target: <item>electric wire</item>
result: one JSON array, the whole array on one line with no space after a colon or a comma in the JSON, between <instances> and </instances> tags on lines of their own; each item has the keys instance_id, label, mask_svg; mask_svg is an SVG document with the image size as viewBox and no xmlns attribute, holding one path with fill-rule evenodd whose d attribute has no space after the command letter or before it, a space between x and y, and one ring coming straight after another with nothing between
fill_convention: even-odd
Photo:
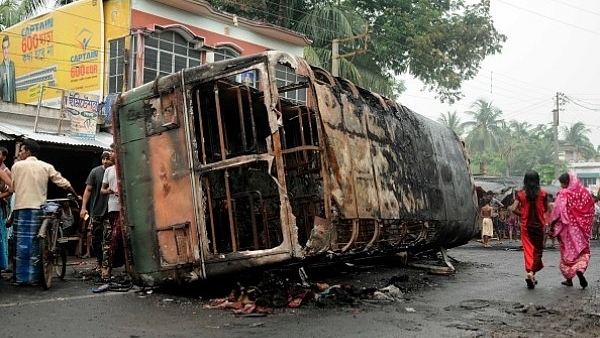
<instances>
[{"instance_id":1,"label":"electric wire","mask_svg":"<svg viewBox=\"0 0 600 338\"><path fill-rule=\"evenodd\" d=\"M594 14L592 15L600 16L600 13L576 6L570 3L562 1L556 0L551 0L551 1L562 4L569 7L580 10L581 11L585 13Z\"/></svg>"},{"instance_id":2,"label":"electric wire","mask_svg":"<svg viewBox=\"0 0 600 338\"><path fill-rule=\"evenodd\" d=\"M600 32L588 29L571 23L554 18L522 7L512 4L502 0L495 0L497 1L504 4L514 7L523 11L528 12L533 14L565 25L590 33L597 35L600 35Z\"/></svg>"}]
</instances>

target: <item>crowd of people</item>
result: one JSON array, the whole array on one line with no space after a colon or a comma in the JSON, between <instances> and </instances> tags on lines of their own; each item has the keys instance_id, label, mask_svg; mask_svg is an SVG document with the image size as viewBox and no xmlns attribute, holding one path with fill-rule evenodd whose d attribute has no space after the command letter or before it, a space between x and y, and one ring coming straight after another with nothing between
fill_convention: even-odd
<instances>
[{"instance_id":1,"label":"crowd of people","mask_svg":"<svg viewBox=\"0 0 600 338\"><path fill-rule=\"evenodd\" d=\"M493 237L499 240L499 241L506 240L512 241L517 234L514 227L515 219L509 216L506 208L503 203L494 197L493 191L487 191L482 197L480 201L480 205L483 205L480 210L480 216L482 219L482 225L481 229L482 241L484 247L491 247L490 241Z\"/></svg>"},{"instance_id":2,"label":"crowd of people","mask_svg":"<svg viewBox=\"0 0 600 338\"><path fill-rule=\"evenodd\" d=\"M97 263L96 269L101 282L110 281L113 266L122 266L124 262L124 249L120 220L117 176L115 171L116 155L113 145L101 154L102 164L91 170L86 181L86 186L83 196L79 195L68 180L61 175L52 165L36 158L41 148L34 140L25 139L21 143L12 168L7 168L3 161L8 157L8 150L0 146L0 270L12 271L11 284L16 286L37 285L42 281L40 262L40 254L37 233L42 221L43 211L41 207L47 200L48 180L68 191L82 202L79 212L73 211L68 205L64 205L61 217L62 227L73 229L80 228L83 235L89 231L91 237L91 244L87 246L87 256L95 255ZM13 235L9 241L9 232ZM80 221L81 227L75 225Z\"/></svg>"}]
</instances>

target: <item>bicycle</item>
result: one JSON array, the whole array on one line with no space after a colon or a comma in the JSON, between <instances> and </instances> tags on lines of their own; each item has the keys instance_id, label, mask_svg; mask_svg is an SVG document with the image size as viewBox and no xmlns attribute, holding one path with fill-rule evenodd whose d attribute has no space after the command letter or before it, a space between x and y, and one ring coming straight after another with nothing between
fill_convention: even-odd
<instances>
[{"instance_id":1,"label":"bicycle","mask_svg":"<svg viewBox=\"0 0 600 338\"><path fill-rule=\"evenodd\" d=\"M54 272L58 278L64 279L66 273L67 251L65 245L68 241L63 235L63 228L61 222L62 202L67 202L74 203L79 207L75 197L71 194L67 194L67 198L50 199L41 207L44 211L43 220L37 235L39 242L42 276L42 285L45 290L50 289Z\"/></svg>"}]
</instances>

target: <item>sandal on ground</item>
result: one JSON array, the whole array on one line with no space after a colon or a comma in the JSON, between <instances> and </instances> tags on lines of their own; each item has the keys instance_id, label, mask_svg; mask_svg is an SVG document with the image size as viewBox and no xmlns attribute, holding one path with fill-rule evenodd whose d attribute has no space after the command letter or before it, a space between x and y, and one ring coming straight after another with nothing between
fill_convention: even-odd
<instances>
[{"instance_id":1,"label":"sandal on ground","mask_svg":"<svg viewBox=\"0 0 600 338\"><path fill-rule=\"evenodd\" d=\"M111 278L109 277L102 277L98 279L97 283L100 284L104 284L109 283L111 282Z\"/></svg>"},{"instance_id":2,"label":"sandal on ground","mask_svg":"<svg viewBox=\"0 0 600 338\"><path fill-rule=\"evenodd\" d=\"M579 271L578 270L577 275L579 279L580 286L584 289L588 286L588 283L586 279L583 274L583 272Z\"/></svg>"},{"instance_id":3,"label":"sandal on ground","mask_svg":"<svg viewBox=\"0 0 600 338\"><path fill-rule=\"evenodd\" d=\"M535 284L537 284L536 280L535 282L535 278L533 274L534 273L528 273L527 276L527 278L525 279L527 286L528 289L533 289L535 288Z\"/></svg>"},{"instance_id":4,"label":"sandal on ground","mask_svg":"<svg viewBox=\"0 0 600 338\"><path fill-rule=\"evenodd\" d=\"M562 281L561 284L567 286L572 287L573 285L572 280L569 279L569 280Z\"/></svg>"}]
</instances>

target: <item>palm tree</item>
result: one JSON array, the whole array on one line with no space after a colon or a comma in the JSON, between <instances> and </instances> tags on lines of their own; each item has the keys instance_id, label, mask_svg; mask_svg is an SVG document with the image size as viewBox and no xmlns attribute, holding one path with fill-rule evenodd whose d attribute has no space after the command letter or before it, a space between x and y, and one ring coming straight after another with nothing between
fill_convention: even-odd
<instances>
[{"instance_id":1,"label":"palm tree","mask_svg":"<svg viewBox=\"0 0 600 338\"><path fill-rule=\"evenodd\" d=\"M455 110L454 112L448 112L444 115L445 114L441 113L437 120L440 123L445 126L454 131L457 135L462 136L464 132L464 128L463 124L458 116L458 114Z\"/></svg>"},{"instance_id":2,"label":"palm tree","mask_svg":"<svg viewBox=\"0 0 600 338\"><path fill-rule=\"evenodd\" d=\"M304 57L310 64L332 71L332 43L334 39L343 40L339 45L339 76L348 79L359 86L380 94L394 100L405 90L403 80L396 80L391 73L381 70L386 67L376 63L378 51L376 46L368 41L369 23L352 5L352 1L328 0L316 1L294 0L266 1L262 0L206 0L216 8L245 17L277 24L289 29L303 34L312 40L312 44L304 49Z\"/></svg>"},{"instance_id":3,"label":"palm tree","mask_svg":"<svg viewBox=\"0 0 600 338\"><path fill-rule=\"evenodd\" d=\"M531 126L530 123L511 120L507 126L501 126L498 139L499 143L500 157L505 161L506 169L506 176L510 176L516 166L516 164L519 159L519 155L526 151L527 143L530 142L530 136L531 134L529 130Z\"/></svg>"},{"instance_id":4,"label":"palm tree","mask_svg":"<svg viewBox=\"0 0 600 338\"><path fill-rule=\"evenodd\" d=\"M502 111L498 108L493 106L492 103L482 99L478 99L472 106L473 110L464 113L472 116L473 120L465 122L461 125L468 131L466 142L470 152L475 155L479 155L480 163L480 170L484 175L487 172L486 165L483 155L483 153L489 150L497 151L499 149L498 142L498 137L501 133L505 121L501 119Z\"/></svg>"},{"instance_id":5,"label":"palm tree","mask_svg":"<svg viewBox=\"0 0 600 338\"><path fill-rule=\"evenodd\" d=\"M478 153L484 152L487 150L498 150L498 142L497 137L501 132L501 128L504 124L504 120L501 119L502 111L498 108L493 106L492 103L482 99L478 99L472 106L473 110L464 112L467 114L472 116L473 121L464 122L461 126L468 131L467 141L470 151Z\"/></svg>"},{"instance_id":6,"label":"palm tree","mask_svg":"<svg viewBox=\"0 0 600 338\"><path fill-rule=\"evenodd\" d=\"M332 50L332 40L337 39L342 39L354 37L367 33L367 22L353 9L342 3L326 1L316 3L313 8L302 17L294 29L314 40L311 46L305 47L304 56L309 63L331 70ZM339 73L340 77L346 78L360 86L394 99L398 93L396 91L399 87L390 74L382 74L381 68L368 53L359 53L339 59ZM339 45L339 55L350 54L365 47L366 39L347 40Z\"/></svg>"},{"instance_id":7,"label":"palm tree","mask_svg":"<svg viewBox=\"0 0 600 338\"><path fill-rule=\"evenodd\" d=\"M20 21L20 15L16 15L18 10L20 1L10 0L3 0L0 4L0 29L3 30L7 28Z\"/></svg>"},{"instance_id":8,"label":"palm tree","mask_svg":"<svg viewBox=\"0 0 600 338\"><path fill-rule=\"evenodd\" d=\"M519 122L515 120L512 120L509 122L509 126L511 133L510 137L520 142L522 142L530 138L531 134L531 124L527 122Z\"/></svg>"},{"instance_id":9,"label":"palm tree","mask_svg":"<svg viewBox=\"0 0 600 338\"><path fill-rule=\"evenodd\" d=\"M545 124L539 124L531 130L531 134L533 138L545 140L549 142L553 142L554 138L554 133L552 128Z\"/></svg>"},{"instance_id":10,"label":"palm tree","mask_svg":"<svg viewBox=\"0 0 600 338\"><path fill-rule=\"evenodd\" d=\"M593 145L586 135L592 131L582 122L577 122L570 127L566 126L562 126L562 131L565 136L563 142L566 144L571 144L576 145L581 153L585 159L590 159L595 157L596 151Z\"/></svg>"},{"instance_id":11,"label":"palm tree","mask_svg":"<svg viewBox=\"0 0 600 338\"><path fill-rule=\"evenodd\" d=\"M524 155L526 155L522 159L524 167L523 168L524 170L531 169L536 169L546 164L554 164L554 148L552 142L548 142L545 140L539 139L531 141L531 146L525 148Z\"/></svg>"},{"instance_id":12,"label":"palm tree","mask_svg":"<svg viewBox=\"0 0 600 338\"><path fill-rule=\"evenodd\" d=\"M3 30L9 27L35 15L38 13L40 8L56 8L76 1L78 0L3 0L0 3L0 30Z\"/></svg>"}]
</instances>

